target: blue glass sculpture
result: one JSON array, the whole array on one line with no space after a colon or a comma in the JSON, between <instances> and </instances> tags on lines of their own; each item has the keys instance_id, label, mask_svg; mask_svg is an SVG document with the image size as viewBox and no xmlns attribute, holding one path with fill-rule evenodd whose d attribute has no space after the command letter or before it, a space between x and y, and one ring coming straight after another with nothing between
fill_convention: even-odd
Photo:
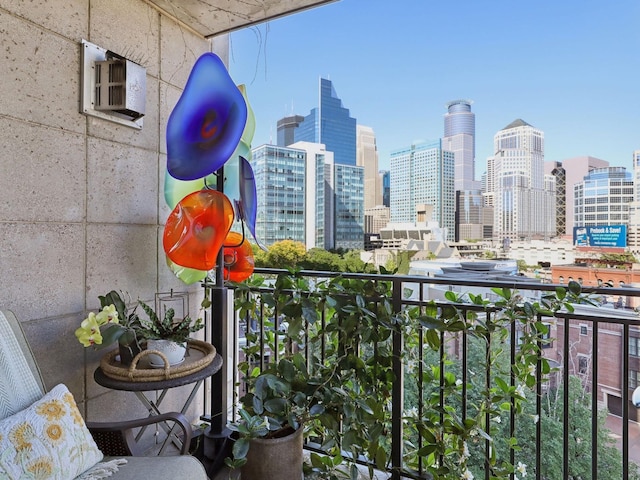
<instances>
[{"instance_id":1,"label":"blue glass sculpture","mask_svg":"<svg viewBox=\"0 0 640 480\"><path fill-rule=\"evenodd\" d=\"M244 158L240 156L240 180L239 184L241 204L239 210L242 217L257 244L261 249L266 250L257 237L255 232L257 213L257 192L254 174L250 163Z\"/></svg>"},{"instance_id":2,"label":"blue glass sculpture","mask_svg":"<svg viewBox=\"0 0 640 480\"><path fill-rule=\"evenodd\" d=\"M168 120L166 139L167 143L167 168L170 175L179 180L195 180L206 176L218 170L231 156L238 145L244 131L247 118L247 107L244 96L229 75L221 59L213 53L205 53L196 61L183 92Z\"/></svg>"}]
</instances>

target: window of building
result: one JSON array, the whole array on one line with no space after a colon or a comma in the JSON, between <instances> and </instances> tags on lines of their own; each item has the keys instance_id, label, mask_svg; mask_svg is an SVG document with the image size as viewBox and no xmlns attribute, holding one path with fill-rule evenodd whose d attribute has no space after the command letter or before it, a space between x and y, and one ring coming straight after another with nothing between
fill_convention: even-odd
<instances>
[{"instance_id":1,"label":"window of building","mask_svg":"<svg viewBox=\"0 0 640 480\"><path fill-rule=\"evenodd\" d=\"M638 337L629 337L629 355L635 357L640 357L640 338Z\"/></svg>"},{"instance_id":2,"label":"window of building","mask_svg":"<svg viewBox=\"0 0 640 480\"><path fill-rule=\"evenodd\" d=\"M588 334L588 328L586 324L580 324L580 335L585 336Z\"/></svg>"},{"instance_id":3,"label":"window of building","mask_svg":"<svg viewBox=\"0 0 640 480\"><path fill-rule=\"evenodd\" d=\"M578 358L578 373L582 375L584 375L588 373L588 357L585 355L579 355Z\"/></svg>"},{"instance_id":4,"label":"window of building","mask_svg":"<svg viewBox=\"0 0 640 480\"><path fill-rule=\"evenodd\" d=\"M634 389L640 386L640 371L630 369L629 372L629 387L630 389Z\"/></svg>"}]
</instances>

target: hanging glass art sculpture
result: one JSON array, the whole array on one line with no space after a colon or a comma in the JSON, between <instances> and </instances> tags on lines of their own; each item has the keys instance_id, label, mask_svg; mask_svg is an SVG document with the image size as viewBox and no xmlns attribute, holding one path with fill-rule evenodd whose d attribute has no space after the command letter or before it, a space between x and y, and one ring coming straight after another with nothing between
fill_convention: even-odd
<instances>
[{"instance_id":1,"label":"hanging glass art sculpture","mask_svg":"<svg viewBox=\"0 0 640 480\"><path fill-rule=\"evenodd\" d=\"M167 128L167 168L170 175L179 180L195 180L206 176L218 170L231 156L237 147L244 131L247 118L247 106L244 96L234 83L220 58L212 53L205 53L196 61L183 92L169 118Z\"/></svg>"},{"instance_id":2,"label":"hanging glass art sculpture","mask_svg":"<svg viewBox=\"0 0 640 480\"><path fill-rule=\"evenodd\" d=\"M223 193L212 190L203 190L189 194L178 203L169 216L165 225L163 239L163 245L165 252L171 261L181 266L203 271L208 271L215 267L218 253L230 229L234 219L233 208L230 201Z\"/></svg>"},{"instance_id":3,"label":"hanging glass art sculpture","mask_svg":"<svg viewBox=\"0 0 640 480\"><path fill-rule=\"evenodd\" d=\"M240 282L250 277L254 270L254 259L253 252L247 238L240 233L236 232L229 232L225 241L223 253L224 271L223 270L224 279L236 282Z\"/></svg>"},{"instance_id":4,"label":"hanging glass art sculpture","mask_svg":"<svg viewBox=\"0 0 640 480\"><path fill-rule=\"evenodd\" d=\"M184 283L188 285L198 282L202 281L206 278L208 271L203 271L181 266L173 262L166 256L166 261L167 265L174 275Z\"/></svg>"}]
</instances>

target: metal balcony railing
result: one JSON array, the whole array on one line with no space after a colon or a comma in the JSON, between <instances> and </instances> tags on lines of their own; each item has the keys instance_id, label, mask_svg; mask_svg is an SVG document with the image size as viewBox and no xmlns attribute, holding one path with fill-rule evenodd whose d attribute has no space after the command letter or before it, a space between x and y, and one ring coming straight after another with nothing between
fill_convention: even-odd
<instances>
[{"instance_id":1,"label":"metal balcony railing","mask_svg":"<svg viewBox=\"0 0 640 480\"><path fill-rule=\"evenodd\" d=\"M522 479L526 463L526 479L611 479L618 471L622 479L636 478L640 461L640 415L632 400L633 392L640 384L640 320L634 307L640 304L640 288L584 288L582 292L599 301L598 305L576 305L574 309L564 309L552 316L537 313L536 320L547 326L537 354L535 378L522 411L517 412L513 402L497 414L486 414L482 426L493 438L492 443L482 437L470 441L469 466L474 478L490 479L495 466L491 456L502 456L517 469L505 477ZM508 373L503 382L491 361L492 349L499 348L509 359L509 367L516 365L523 331L514 320L507 337L480 341L464 329L454 332L430 332L428 327L418 327L412 331L401 330L388 339L394 355L389 368L395 377L387 418L389 450L385 468L391 478L430 478L439 461L429 463L424 447L428 442L419 430L411 429L411 418L420 419L434 411L440 412L440 419L445 421L445 412L457 412L463 422L478 400L467 385L484 384L488 392L497 383L515 386L513 375ZM440 313L451 301L450 292L475 296L488 300L488 304L453 302L466 322L483 322L500 312L493 303L499 299L494 289L507 289L518 294L523 301L538 302L547 294L555 292L558 286L515 277L513 281L437 278L391 275L374 275L304 271L299 274L313 284L339 275L344 278L387 283L393 313L412 312L422 315L435 305ZM246 346L247 330L262 338L263 328L279 331L281 313L266 308L250 319L236 316L234 362L244 361L241 347ZM278 359L277 332L271 347L262 341L258 355L252 359L259 367ZM258 298L273 292L268 283L250 292ZM459 386L460 397L449 397L445 384L451 387L452 377ZM256 274L273 278L282 271L256 268ZM234 367L237 396L242 396L242 380ZM512 437L519 444L518 448L504 448ZM436 349L429 348L429 340L441 346ZM357 461L366 464L369 460L364 456ZM318 312L322 322L327 312ZM543 365L551 365L550 371L544 371ZM342 294L350 296L347 288Z\"/></svg>"}]
</instances>

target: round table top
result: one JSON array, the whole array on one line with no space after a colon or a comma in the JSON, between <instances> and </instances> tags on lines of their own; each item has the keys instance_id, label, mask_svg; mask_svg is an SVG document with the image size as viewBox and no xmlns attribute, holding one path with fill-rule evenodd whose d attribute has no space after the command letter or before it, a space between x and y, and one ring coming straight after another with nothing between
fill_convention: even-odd
<instances>
[{"instance_id":1,"label":"round table top","mask_svg":"<svg viewBox=\"0 0 640 480\"><path fill-rule=\"evenodd\" d=\"M94 380L100 385L104 387L116 390L131 391L149 391L162 390L181 386L196 382L211 376L218 372L222 366L222 357L217 353L211 363L200 370L190 374L183 376L166 380L154 381L128 381L112 378L106 375L99 366L94 373Z\"/></svg>"}]
</instances>

